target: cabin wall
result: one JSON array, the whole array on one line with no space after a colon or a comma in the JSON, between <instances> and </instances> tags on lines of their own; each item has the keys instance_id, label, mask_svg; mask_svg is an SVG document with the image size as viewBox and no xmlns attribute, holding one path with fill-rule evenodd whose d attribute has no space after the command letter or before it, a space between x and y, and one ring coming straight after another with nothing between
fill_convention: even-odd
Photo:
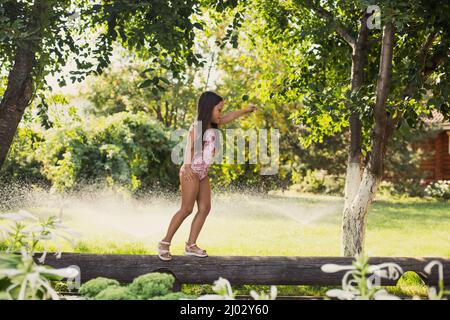
<instances>
[{"instance_id":1,"label":"cabin wall","mask_svg":"<svg viewBox=\"0 0 450 320\"><path fill-rule=\"evenodd\" d=\"M423 143L422 147L425 152L426 158L422 160L421 167L422 170L430 173L427 179L426 178L427 182L441 180L450 180L450 160L449 131L447 130L439 133L436 137L427 140Z\"/></svg>"}]
</instances>

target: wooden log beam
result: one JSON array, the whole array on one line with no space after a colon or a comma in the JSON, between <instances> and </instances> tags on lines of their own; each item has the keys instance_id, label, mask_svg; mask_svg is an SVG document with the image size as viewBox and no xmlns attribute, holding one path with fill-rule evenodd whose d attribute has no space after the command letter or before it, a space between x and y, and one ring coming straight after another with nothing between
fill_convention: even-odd
<instances>
[{"instance_id":1,"label":"wooden log beam","mask_svg":"<svg viewBox=\"0 0 450 320\"><path fill-rule=\"evenodd\" d=\"M308 257L286 256L210 256L206 258L200 258L185 256L173 256L173 260L168 262L161 261L156 255L63 253L60 259L50 254L46 257L45 264L57 268L67 267L73 265L79 266L81 273L81 283L100 276L115 279L123 283L128 283L138 276L151 272L167 272L174 275L179 284L211 284L220 277L228 279L232 285L252 284L277 285L340 285L344 271L335 273L326 273L321 270L322 265L327 264L350 265L353 259L349 257ZM423 269L431 260L439 260L444 266L444 280L446 285L450 285L450 258L436 258L428 257L424 258L398 257L370 257L369 264L376 264L394 262L401 266L404 272L411 271L417 272L428 285L436 285L438 281L438 271L434 268L431 276L427 276ZM395 281L383 280L382 285L395 285ZM36 254L36 260L40 255Z\"/></svg>"}]
</instances>

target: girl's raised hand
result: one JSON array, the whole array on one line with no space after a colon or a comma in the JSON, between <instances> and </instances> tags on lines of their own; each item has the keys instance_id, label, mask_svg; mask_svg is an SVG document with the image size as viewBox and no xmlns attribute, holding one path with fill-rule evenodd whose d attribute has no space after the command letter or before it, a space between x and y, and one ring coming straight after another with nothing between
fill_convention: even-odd
<instances>
[{"instance_id":1,"label":"girl's raised hand","mask_svg":"<svg viewBox=\"0 0 450 320\"><path fill-rule=\"evenodd\" d=\"M257 106L253 105L251 105L244 110L248 113L249 113L253 112L257 110Z\"/></svg>"}]
</instances>

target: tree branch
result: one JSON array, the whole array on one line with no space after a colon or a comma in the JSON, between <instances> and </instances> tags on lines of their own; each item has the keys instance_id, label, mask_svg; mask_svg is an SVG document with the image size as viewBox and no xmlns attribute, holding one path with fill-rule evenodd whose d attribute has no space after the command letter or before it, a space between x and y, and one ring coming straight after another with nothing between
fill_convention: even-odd
<instances>
[{"instance_id":1,"label":"tree branch","mask_svg":"<svg viewBox=\"0 0 450 320\"><path fill-rule=\"evenodd\" d=\"M422 63L422 67L425 65L427 56L428 55L428 51L432 45L437 36L437 32L435 30L428 35L426 40L422 46L419 52L419 56Z\"/></svg>"},{"instance_id":2,"label":"tree branch","mask_svg":"<svg viewBox=\"0 0 450 320\"><path fill-rule=\"evenodd\" d=\"M374 110L374 118L375 122L372 137L372 151L370 157L369 166L370 172L380 179L383 172L383 159L385 154L387 141L387 131L388 121L386 109L387 100L389 95L392 71L392 67L394 40L394 32L395 28L393 20L384 25L380 62L376 93L376 100Z\"/></svg>"},{"instance_id":3,"label":"tree branch","mask_svg":"<svg viewBox=\"0 0 450 320\"><path fill-rule=\"evenodd\" d=\"M305 1L301 1L300 4L314 11L322 18L328 21L333 23L336 31L353 49L356 43L355 39L345 27L334 17L332 13L323 8L319 5L314 4L311 0L307 0Z\"/></svg>"}]
</instances>

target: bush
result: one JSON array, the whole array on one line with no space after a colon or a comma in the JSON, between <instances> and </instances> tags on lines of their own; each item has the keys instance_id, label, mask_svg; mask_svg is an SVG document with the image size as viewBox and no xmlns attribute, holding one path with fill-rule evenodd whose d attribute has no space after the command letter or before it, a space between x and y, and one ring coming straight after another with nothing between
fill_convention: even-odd
<instances>
[{"instance_id":1,"label":"bush","mask_svg":"<svg viewBox=\"0 0 450 320\"><path fill-rule=\"evenodd\" d=\"M184 293L180 292L172 292L162 296L157 296L150 299L153 300L171 300L188 299L196 299L196 297L194 296L188 295Z\"/></svg>"},{"instance_id":2,"label":"bush","mask_svg":"<svg viewBox=\"0 0 450 320\"><path fill-rule=\"evenodd\" d=\"M260 169L268 167L258 164L213 164L210 168L208 174L215 183L213 186L214 190L219 192L228 191L240 192L244 191L251 192L259 192L266 193L271 190L282 188L286 189L290 182L290 178L289 173L281 165L276 175L264 175L260 174Z\"/></svg>"},{"instance_id":3,"label":"bush","mask_svg":"<svg viewBox=\"0 0 450 320\"><path fill-rule=\"evenodd\" d=\"M191 299L195 299L195 296L185 294L181 292L171 292L175 278L170 274L165 273L153 272L135 278L131 284L127 286L121 286L116 280L100 277L91 280L87 282L80 287L79 293L85 297L85 298L97 300L147 300L151 299L156 300L177 300L182 298Z\"/></svg>"},{"instance_id":4,"label":"bush","mask_svg":"<svg viewBox=\"0 0 450 320\"><path fill-rule=\"evenodd\" d=\"M345 180L342 176L330 175L326 171L322 170L307 170L305 175L303 176L296 174L293 175L293 181L296 183L295 186L296 189L301 192L319 193L332 194L343 194L344 188Z\"/></svg>"},{"instance_id":5,"label":"bush","mask_svg":"<svg viewBox=\"0 0 450 320\"><path fill-rule=\"evenodd\" d=\"M14 182L23 185L26 183L33 183L43 185L49 185L49 181L42 173L42 163L35 157L35 151L45 143L45 137L43 132L28 126L20 126L15 136L6 160L0 171L0 184L4 184L5 186L9 186Z\"/></svg>"},{"instance_id":6,"label":"bush","mask_svg":"<svg viewBox=\"0 0 450 320\"><path fill-rule=\"evenodd\" d=\"M425 188L425 191L426 195L436 198L446 200L450 199L450 180L439 180L439 181L431 183Z\"/></svg>"},{"instance_id":7,"label":"bush","mask_svg":"<svg viewBox=\"0 0 450 320\"><path fill-rule=\"evenodd\" d=\"M79 293L84 296L88 298L93 298L95 297L101 292L109 287L120 286L120 284L117 280L105 278L103 277L99 277L88 281L81 286L79 290Z\"/></svg>"},{"instance_id":8,"label":"bush","mask_svg":"<svg viewBox=\"0 0 450 320\"><path fill-rule=\"evenodd\" d=\"M121 112L107 117L92 118L83 123L78 123L46 131L47 140L37 151L37 156L43 164L43 173L52 183L54 188L61 191L72 190L77 190L84 187L88 183L104 183L110 187L124 188L133 192L138 192L156 188L176 189L178 182L178 169L171 159L172 145L169 134L161 124L148 118L144 113L133 114Z\"/></svg>"},{"instance_id":9,"label":"bush","mask_svg":"<svg viewBox=\"0 0 450 320\"><path fill-rule=\"evenodd\" d=\"M382 180L378 188L378 192L380 195L400 197L412 197L416 196L424 197L424 186L420 184L420 182L412 179L410 180L405 180L404 184L401 182L397 182Z\"/></svg>"},{"instance_id":10,"label":"bush","mask_svg":"<svg viewBox=\"0 0 450 320\"><path fill-rule=\"evenodd\" d=\"M141 299L146 300L158 296L163 296L171 292L175 279L171 274L154 272L140 276L134 279L132 283L130 284L129 289L132 294Z\"/></svg>"},{"instance_id":11,"label":"bush","mask_svg":"<svg viewBox=\"0 0 450 320\"><path fill-rule=\"evenodd\" d=\"M133 295L130 291L128 287L120 286L110 286L105 289L95 296L95 300L135 300L138 298L137 297Z\"/></svg>"}]
</instances>

